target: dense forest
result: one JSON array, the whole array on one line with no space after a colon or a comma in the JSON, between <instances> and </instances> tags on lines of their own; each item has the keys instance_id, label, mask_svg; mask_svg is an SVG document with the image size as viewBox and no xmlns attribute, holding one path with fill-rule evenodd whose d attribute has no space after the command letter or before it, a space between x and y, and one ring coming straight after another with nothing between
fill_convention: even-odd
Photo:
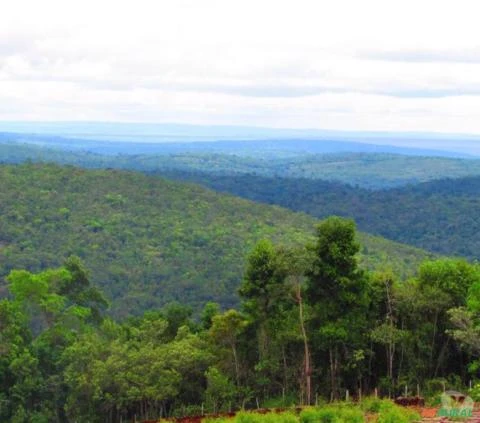
<instances>
[{"instance_id":1,"label":"dense forest","mask_svg":"<svg viewBox=\"0 0 480 423\"><path fill-rule=\"evenodd\" d=\"M37 272L15 269L7 277L9 298L0 301L0 420L17 423L78 422L114 422L266 406L305 404L343 398L346 392L368 394L375 388L384 397L418 390L431 396L446 386L459 389L478 373L480 322L480 267L458 259L429 260L420 265L417 277L401 283L392 271L370 272L359 268L357 257L360 250L353 221L332 217L319 223L312 243L288 246L261 239L248 254L239 293L242 300L239 309L224 309L214 302L207 303L198 319L192 319L191 308L176 303L118 323L105 316L107 303L101 292L93 286L87 269L78 257L70 256L60 267ZM364 421L359 410L339 410L347 421ZM384 422L408 422L390 408ZM319 421L319 412L311 410L310 421Z\"/></svg>"},{"instance_id":2,"label":"dense forest","mask_svg":"<svg viewBox=\"0 0 480 423\"><path fill-rule=\"evenodd\" d=\"M139 173L110 170L90 170L52 165L27 164L20 166L0 166L0 277L4 277L14 268L36 271L61 265L63 259L73 254L80 257L91 271L95 282L112 302L110 313L118 317L123 317L175 301L181 301L192 306L198 312L205 302L212 300L229 307L238 304L237 288L240 282L245 255L259 239L268 238L275 242L297 245L312 239L316 220L306 215L291 212L277 207L261 205L206 189L201 186L172 181ZM419 264L428 254L420 250L360 233L362 245L361 260L363 266L370 269L391 266L399 277L411 276Z\"/></svg>"},{"instance_id":3,"label":"dense forest","mask_svg":"<svg viewBox=\"0 0 480 423\"><path fill-rule=\"evenodd\" d=\"M0 423L480 423L480 1L386 1L90 0L5 0L0 10Z\"/></svg>"},{"instance_id":4,"label":"dense forest","mask_svg":"<svg viewBox=\"0 0 480 423\"><path fill-rule=\"evenodd\" d=\"M422 394L433 401L446 388L464 391L471 382L470 396L479 400L480 336L480 266L464 259L443 257L356 230L355 218L359 228L417 245L435 252L476 258L477 209L480 185L478 177L441 180L385 190L371 190L319 179L193 171L140 166L141 173L116 169L94 169L29 162L21 165L0 165L0 357L0 421L23 423L121 422L256 408L317 404L379 393L381 397ZM380 413L379 421L400 423L416 421L418 416L394 409L392 404L369 399L352 408L332 406L274 418L289 423L319 421L321 413L337 422L363 421L365 409ZM88 167L107 167L111 157L72 152L57 158ZM249 423L251 418L240 413L234 422ZM58 153L41 147L30 151Z\"/></svg>"},{"instance_id":5,"label":"dense forest","mask_svg":"<svg viewBox=\"0 0 480 423\"><path fill-rule=\"evenodd\" d=\"M205 172L218 176L256 175L266 177L299 178L310 180L329 180L370 189L383 189L430 181L448 176L454 178L480 175L480 160L463 158L430 156L407 155L369 152L313 153L307 148L302 150L301 145L296 148L282 149L282 143L274 142L264 145L258 142L242 143L236 148L227 148L231 143L223 143L224 147L209 147L202 143L180 144L156 144L118 143L119 147L112 151L111 143L91 144L80 140L78 146L70 140L63 140L62 148L51 138L37 144L4 141L0 132L0 163L20 163L30 160L36 162L53 162L91 168L114 168L135 170L145 172L160 171ZM218 143L207 143L214 146Z\"/></svg>"},{"instance_id":6,"label":"dense forest","mask_svg":"<svg viewBox=\"0 0 480 423\"><path fill-rule=\"evenodd\" d=\"M479 259L480 243L480 216L478 212L480 208L480 177L454 178L438 180L394 189L373 191L334 182L287 178L269 178L256 175L219 176L208 173L182 172L170 172L161 174L179 180L193 181L222 192L226 192L258 202L278 205L306 213L319 218L334 215L354 218L361 230L403 243L416 246L439 254L461 256L473 259Z\"/></svg>"}]
</instances>

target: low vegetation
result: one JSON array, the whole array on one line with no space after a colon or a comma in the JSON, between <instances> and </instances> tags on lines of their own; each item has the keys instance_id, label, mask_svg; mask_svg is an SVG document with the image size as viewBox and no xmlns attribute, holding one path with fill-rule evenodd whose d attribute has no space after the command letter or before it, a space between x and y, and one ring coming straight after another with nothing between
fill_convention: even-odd
<instances>
[{"instance_id":1,"label":"low vegetation","mask_svg":"<svg viewBox=\"0 0 480 423\"><path fill-rule=\"evenodd\" d=\"M366 409L364 401L359 404L345 403L339 403L326 406L307 408L299 412L284 411L267 413L249 412L242 412L238 413L232 418L207 418L202 423L362 423L373 420L378 423L405 423L418 422L420 418L419 414L412 410L396 406L393 402L386 400L377 400L378 407L374 410Z\"/></svg>"}]
</instances>

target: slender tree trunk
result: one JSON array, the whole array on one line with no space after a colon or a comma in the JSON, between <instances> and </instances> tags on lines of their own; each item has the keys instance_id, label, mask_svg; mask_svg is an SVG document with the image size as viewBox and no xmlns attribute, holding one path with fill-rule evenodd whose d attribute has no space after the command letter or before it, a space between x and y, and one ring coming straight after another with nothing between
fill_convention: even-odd
<instances>
[{"instance_id":1,"label":"slender tree trunk","mask_svg":"<svg viewBox=\"0 0 480 423\"><path fill-rule=\"evenodd\" d=\"M434 357L435 343L437 331L438 319L438 312L435 312L434 326L433 329L432 340L430 356L430 362L432 366L430 372L430 377L432 374L434 360L433 357Z\"/></svg>"},{"instance_id":2,"label":"slender tree trunk","mask_svg":"<svg viewBox=\"0 0 480 423\"><path fill-rule=\"evenodd\" d=\"M260 324L258 336L259 348L259 352L260 360L262 360L266 357L268 347L267 346L267 335L266 324L263 320Z\"/></svg>"},{"instance_id":3,"label":"slender tree trunk","mask_svg":"<svg viewBox=\"0 0 480 423\"><path fill-rule=\"evenodd\" d=\"M330 374L330 378L331 390L331 400L333 403L334 395L334 371L333 356L333 352L331 348L329 350Z\"/></svg>"},{"instance_id":4,"label":"slender tree trunk","mask_svg":"<svg viewBox=\"0 0 480 423\"><path fill-rule=\"evenodd\" d=\"M329 349L330 362L331 384L331 399L333 400L337 399L338 392L337 387L337 383L338 361L338 352L336 347L334 347Z\"/></svg>"},{"instance_id":5,"label":"slender tree trunk","mask_svg":"<svg viewBox=\"0 0 480 423\"><path fill-rule=\"evenodd\" d=\"M391 291L390 290L392 282L388 277L385 281L385 285L387 301L387 315L386 317L390 324L390 328L391 338L387 345L388 374L388 378L390 379L390 382L393 386L393 370L395 351L395 346L394 331L395 327L394 322L393 303Z\"/></svg>"},{"instance_id":6,"label":"slender tree trunk","mask_svg":"<svg viewBox=\"0 0 480 423\"><path fill-rule=\"evenodd\" d=\"M389 377L392 382L394 377L393 373L393 369L395 352L395 341L390 341L388 345L387 355L388 357L388 377Z\"/></svg>"},{"instance_id":7,"label":"slender tree trunk","mask_svg":"<svg viewBox=\"0 0 480 423\"><path fill-rule=\"evenodd\" d=\"M370 389L372 385L372 370L373 352L373 342L370 338L370 353L368 363L368 384L367 389Z\"/></svg>"},{"instance_id":8,"label":"slender tree trunk","mask_svg":"<svg viewBox=\"0 0 480 423\"><path fill-rule=\"evenodd\" d=\"M236 376L236 382L238 388L240 385L239 366L237 354L236 347L235 343L232 343L231 346L234 359L235 372Z\"/></svg>"},{"instance_id":9,"label":"slender tree trunk","mask_svg":"<svg viewBox=\"0 0 480 423\"><path fill-rule=\"evenodd\" d=\"M436 378L439 370L447 348L450 340L450 338L447 338L444 344L443 344L437 359L436 364L435 370L433 376L434 377Z\"/></svg>"},{"instance_id":10,"label":"slender tree trunk","mask_svg":"<svg viewBox=\"0 0 480 423\"><path fill-rule=\"evenodd\" d=\"M400 377L402 371L404 359L405 351L405 342L401 342L401 350L398 368L397 373L397 377ZM403 331L405 327L404 323L404 319L401 319L401 330Z\"/></svg>"},{"instance_id":11,"label":"slender tree trunk","mask_svg":"<svg viewBox=\"0 0 480 423\"><path fill-rule=\"evenodd\" d=\"M283 393L287 392L288 377L287 373L287 369L288 369L285 351L285 347L283 345L282 347L283 365L284 380L283 383Z\"/></svg>"},{"instance_id":12,"label":"slender tree trunk","mask_svg":"<svg viewBox=\"0 0 480 423\"><path fill-rule=\"evenodd\" d=\"M305 366L304 371L305 375L306 395L306 404L311 406L311 395L312 391L311 384L311 373L312 373L310 361L310 355L308 339L306 331L304 318L303 307L303 299L301 293L301 286L299 282L297 282L296 287L296 294L297 300L299 307L299 318L302 335L303 342L304 346L304 362Z\"/></svg>"}]
</instances>

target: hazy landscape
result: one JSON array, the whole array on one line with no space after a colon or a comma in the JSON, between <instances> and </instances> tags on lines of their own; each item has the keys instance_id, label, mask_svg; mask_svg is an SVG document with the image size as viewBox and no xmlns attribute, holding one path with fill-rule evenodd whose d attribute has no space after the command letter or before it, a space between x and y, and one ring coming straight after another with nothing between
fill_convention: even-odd
<instances>
[{"instance_id":1,"label":"hazy landscape","mask_svg":"<svg viewBox=\"0 0 480 423\"><path fill-rule=\"evenodd\" d=\"M478 4L470 0L461 3L369 0L356 2L194 0L118 2L102 1L19 0L5 6L0 14L0 423L419 423L480 422L480 65L478 41Z\"/></svg>"},{"instance_id":2,"label":"hazy landscape","mask_svg":"<svg viewBox=\"0 0 480 423\"><path fill-rule=\"evenodd\" d=\"M83 410L95 395L91 389L119 392L109 402L113 420L135 414L178 415L188 403L194 415L200 406L214 412L231 410L234 404L260 400L243 390L261 376L265 406L314 401L304 386L305 351L301 352L301 331L295 334L297 324L311 328L312 361L335 351L335 360L346 360L342 378L330 374L329 384L316 388L315 395L334 395L352 377L347 363L361 352L365 364L386 360L381 366L365 367L362 385L366 392L376 385L385 396L405 388L400 380L419 385L430 395L476 353L451 347L446 330L460 318L462 303L476 308L473 298L480 280L478 265L480 162L475 156L393 146L329 140L188 141L169 143L95 140L60 132L62 125L50 133L1 133L1 161L0 274L5 281L0 290L3 296L10 294L26 312L19 334L31 327L35 349L45 342L45 347L63 350L65 379L70 394L65 411L92 421L103 412ZM139 366L153 359L150 383L141 367L125 374L128 389L122 394L122 380L91 379L82 389L77 378L99 372L100 358L107 373L122 375L120 364ZM264 362L270 366L261 371L249 368L256 330L262 330ZM313 281L333 278L325 266L334 266L339 278L358 282L338 288L314 288ZM129 399L138 383L161 397L148 405ZM371 342L341 334L354 322L360 332L370 330ZM75 348L89 348L89 365L78 368ZM179 365L179 380L167 376L159 386L157 365L170 373ZM314 327L337 331L330 342L316 336ZM191 385L199 366L205 371L207 385ZM167 358L178 347L198 358L176 356L176 364ZM461 324L454 338L467 345L468 329ZM317 220L334 215L355 220L359 233L348 220L329 218L316 230ZM401 348L400 356L382 353L382 345ZM275 360L291 361L289 372L275 368ZM305 284L304 300L288 298ZM433 335L433 345L423 350L421 338ZM69 331L77 331L81 324L86 334L70 339ZM116 327L114 338L104 332L107 323ZM47 376L39 366L37 377L56 378L58 370ZM299 306L306 309L307 317L295 320ZM117 351L109 342L119 342L126 349ZM438 304L429 306L432 295L440 296ZM47 345L54 330L57 346ZM206 388L202 403L193 399ZM188 338L178 338L178 330L188 331ZM287 384L301 385L287 394ZM323 312L322 298L331 304ZM4 313L14 313L7 301ZM99 399L98 407L105 407L107 399ZM404 416L386 406L385 412ZM88 391L81 401L79 389Z\"/></svg>"}]
</instances>

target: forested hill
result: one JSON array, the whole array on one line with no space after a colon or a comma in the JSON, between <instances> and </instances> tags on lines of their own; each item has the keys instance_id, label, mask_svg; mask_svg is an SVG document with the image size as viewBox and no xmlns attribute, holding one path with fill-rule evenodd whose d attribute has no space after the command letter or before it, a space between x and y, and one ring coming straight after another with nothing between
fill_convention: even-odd
<instances>
[{"instance_id":1,"label":"forested hill","mask_svg":"<svg viewBox=\"0 0 480 423\"><path fill-rule=\"evenodd\" d=\"M198 309L208 300L215 300L228 307L237 302L236 290L243 273L245 256L259 239L268 238L281 243L303 243L312 237L316 219L276 207L259 204L212 191L196 185L171 181L138 173L113 170L90 170L52 165L27 164L19 166L0 166L0 274L3 278L12 268L35 270L60 265L68 255L75 254L81 257L91 271L93 282L101 286L113 303L112 313L119 317L157 307L177 299ZM361 235L363 265L371 267L381 266L388 261L401 276L414 271L427 254L419 250L367 235Z\"/></svg>"},{"instance_id":2,"label":"forested hill","mask_svg":"<svg viewBox=\"0 0 480 423\"><path fill-rule=\"evenodd\" d=\"M169 173L169 177L198 182L217 190L230 193L259 202L279 205L298 211L302 211L319 218L334 214L354 218L361 230L441 254L465 256L471 259L480 259L480 177L474 177L440 180L388 190L372 191L333 182L288 178L267 178L254 175L216 176L210 173L178 173Z\"/></svg>"},{"instance_id":3,"label":"forested hill","mask_svg":"<svg viewBox=\"0 0 480 423\"><path fill-rule=\"evenodd\" d=\"M159 171L194 171L225 175L254 174L267 177L280 177L331 180L371 189L383 189L424 182L448 176L454 178L480 175L480 159L472 159L424 156L414 156L368 152L357 153L346 151L334 154L319 154L303 150L300 144L297 150L284 150L281 143L271 142L268 146L260 145L255 149L209 150L208 143L161 145L148 146L150 150L139 145L124 147L129 154L98 154L83 149L86 145L79 145L77 149L63 150L55 144L26 144L2 141L0 133L0 163L21 163L29 160L35 162L52 162L90 168L113 168L135 170L146 172ZM104 153L110 150L106 149L91 150ZM194 150L188 151L188 146L194 146ZM164 151L163 155L157 152Z\"/></svg>"}]
</instances>

